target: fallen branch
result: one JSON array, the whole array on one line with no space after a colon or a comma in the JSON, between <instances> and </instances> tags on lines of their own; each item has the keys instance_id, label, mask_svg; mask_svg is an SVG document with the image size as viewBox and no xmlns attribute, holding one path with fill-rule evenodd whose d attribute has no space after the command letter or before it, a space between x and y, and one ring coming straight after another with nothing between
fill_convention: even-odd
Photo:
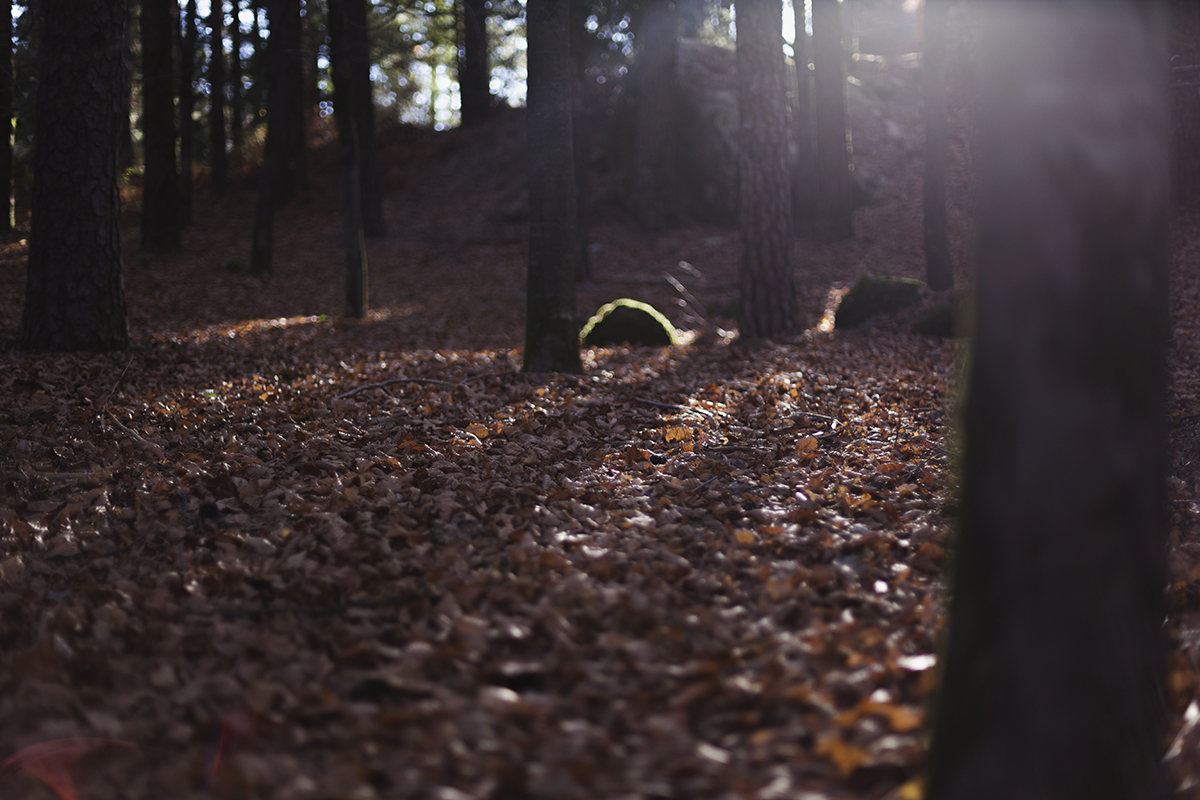
<instances>
[{"instance_id":1,"label":"fallen branch","mask_svg":"<svg viewBox=\"0 0 1200 800\"><path fill-rule=\"evenodd\" d=\"M706 409L695 408L681 405L663 403L644 398L634 397L634 401L657 407L676 411L697 413L711 418L715 417L715 413Z\"/></svg>"}]
</instances>

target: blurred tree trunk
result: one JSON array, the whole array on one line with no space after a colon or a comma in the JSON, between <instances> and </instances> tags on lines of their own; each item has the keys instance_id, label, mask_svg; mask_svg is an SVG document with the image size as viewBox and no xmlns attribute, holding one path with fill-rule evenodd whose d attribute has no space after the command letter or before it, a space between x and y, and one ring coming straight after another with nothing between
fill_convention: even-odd
<instances>
[{"instance_id":1,"label":"blurred tree trunk","mask_svg":"<svg viewBox=\"0 0 1200 800\"><path fill-rule=\"evenodd\" d=\"M281 204L308 187L306 152L306 128L304 102L303 26L299 0L272 0L268 6L270 34L273 41L277 28L281 36L279 52L273 56L278 66L275 77L271 80L268 94L277 93L281 101L277 118L273 106L269 113L272 117L272 123L279 121L279 141L282 170L279 176L280 186L276 197Z\"/></svg>"},{"instance_id":2,"label":"blurred tree trunk","mask_svg":"<svg viewBox=\"0 0 1200 800\"><path fill-rule=\"evenodd\" d=\"M178 25L178 5L176 0L141 0L141 36L143 93L142 124L144 159L141 246L142 251L178 252L181 248L178 184L175 150L173 71L171 43Z\"/></svg>"},{"instance_id":3,"label":"blurred tree trunk","mask_svg":"<svg viewBox=\"0 0 1200 800\"><path fill-rule=\"evenodd\" d=\"M811 58L812 44L806 29L803 0L794 0L794 53L797 87L793 116L797 154L793 183L793 217L798 231L811 232L814 225L816 186L816 151L815 147Z\"/></svg>"},{"instance_id":4,"label":"blurred tree trunk","mask_svg":"<svg viewBox=\"0 0 1200 800\"><path fill-rule=\"evenodd\" d=\"M179 98L180 119L179 128L180 170L181 178L179 189L180 225L190 225L193 219L192 161L194 149L194 123L195 91L193 85L195 69L195 54L198 35L196 23L196 0L188 0L185 9L185 28L180 49Z\"/></svg>"},{"instance_id":5,"label":"blurred tree trunk","mask_svg":"<svg viewBox=\"0 0 1200 800\"><path fill-rule=\"evenodd\" d=\"M214 193L220 195L225 191L228 181L226 150L225 93L225 59L223 39L224 11L224 0L212 0L211 12L208 21L210 29L210 55L208 75L210 107L209 118L211 182Z\"/></svg>"},{"instance_id":6,"label":"blurred tree trunk","mask_svg":"<svg viewBox=\"0 0 1200 800\"><path fill-rule=\"evenodd\" d=\"M243 41L240 18L241 0L232 0L232 17L230 29L231 47L231 56L229 81L231 90L230 97L230 135L232 160L236 169L242 165L244 142L244 91L242 58L241 54Z\"/></svg>"},{"instance_id":7,"label":"blurred tree trunk","mask_svg":"<svg viewBox=\"0 0 1200 800\"><path fill-rule=\"evenodd\" d=\"M3 197L3 208L0 217L0 232L11 231L14 226L13 185L14 86L13 71L12 20L12 0L0 0L0 17L9 21L9 36L4 47L0 49L0 121L3 125L2 136L0 140L0 193Z\"/></svg>"},{"instance_id":8,"label":"blurred tree trunk","mask_svg":"<svg viewBox=\"0 0 1200 800\"><path fill-rule=\"evenodd\" d=\"M346 275L345 316L359 318L365 317L368 309L368 268L363 236L357 127L354 87L351 72L348 32L349 22L344 12L343 3L355 3L357 0L327 0L327 13L330 38L331 71L334 84L334 111L338 128L340 165L342 184L342 209L347 271Z\"/></svg>"},{"instance_id":9,"label":"blurred tree trunk","mask_svg":"<svg viewBox=\"0 0 1200 800\"><path fill-rule=\"evenodd\" d=\"M838 0L812 0L813 53L817 147L817 192L818 232L825 241L838 241L853 237L852 212L852 192L847 130L845 56L841 18Z\"/></svg>"},{"instance_id":10,"label":"blurred tree trunk","mask_svg":"<svg viewBox=\"0 0 1200 800\"><path fill-rule=\"evenodd\" d=\"M576 269L576 283L592 281L591 265L589 254L588 200L589 192L588 168L589 160L588 146L589 142L590 116L588 107L586 65L583 55L586 37L586 9L583 3L571 2L570 7L570 16L572 95L572 130L574 165L576 189L576 238L577 246Z\"/></svg>"},{"instance_id":11,"label":"blurred tree trunk","mask_svg":"<svg viewBox=\"0 0 1200 800\"><path fill-rule=\"evenodd\" d=\"M367 0L341 0L346 26L349 91L354 114L359 170L362 222L364 235L373 237L386 235L386 226L383 211L383 194L376 154L373 86L370 75L369 25L367 15Z\"/></svg>"},{"instance_id":12,"label":"blurred tree trunk","mask_svg":"<svg viewBox=\"0 0 1200 800\"><path fill-rule=\"evenodd\" d=\"M927 283L935 292L953 288L953 269L948 242L946 196L947 143L946 51L947 45L947 0L924 0L924 50L923 54L925 137L924 203L924 237Z\"/></svg>"},{"instance_id":13,"label":"blurred tree trunk","mask_svg":"<svg viewBox=\"0 0 1200 800\"><path fill-rule=\"evenodd\" d=\"M118 350L128 346L124 289L122 284L117 156L121 126L119 103L128 81L122 47L112 44L123 41L128 27L126 0L42 0L40 58L34 154L33 218L28 261L26 296L18 336L18 347L29 350Z\"/></svg>"},{"instance_id":14,"label":"blurred tree trunk","mask_svg":"<svg viewBox=\"0 0 1200 800\"><path fill-rule=\"evenodd\" d=\"M268 11L269 36L266 45L267 129L252 228L250 270L251 274L270 274L273 270L273 229L274 211L286 201L295 182L288 181L287 136L283 129L292 121L288 112L289 101L297 105L299 91L287 92L287 85L297 90L301 81L297 73L287 81L284 74L292 63L285 50L291 45L299 45L298 40L288 34L284 19L299 18L299 0L269 0Z\"/></svg>"},{"instance_id":15,"label":"blurred tree trunk","mask_svg":"<svg viewBox=\"0 0 1200 800\"><path fill-rule=\"evenodd\" d=\"M677 11L672 0L648 0L636 34L637 57L633 67L634 112L635 116L632 177L629 193L631 208L640 226L648 230L656 230L677 223L680 216L680 206L677 149L677 109L675 84L677 49Z\"/></svg>"},{"instance_id":16,"label":"blurred tree trunk","mask_svg":"<svg viewBox=\"0 0 1200 800\"><path fill-rule=\"evenodd\" d=\"M957 537L943 686L938 700L926 798L930 800L1046 797L1095 800L1168 797L1161 770L1165 734L1163 702L1166 514L1165 367L1169 335L1167 230L1169 185L1165 50L1154 4L1117 0L1101 3L997 3L984 8L980 104L982 225L977 278L977 328L965 410L965 451L961 529Z\"/></svg>"},{"instance_id":17,"label":"blurred tree trunk","mask_svg":"<svg viewBox=\"0 0 1200 800\"><path fill-rule=\"evenodd\" d=\"M490 76L487 28L487 0L460 0L462 56L459 65L459 77L461 101L461 117L463 126L476 126L485 121L490 114L491 95L490 90Z\"/></svg>"},{"instance_id":18,"label":"blurred tree trunk","mask_svg":"<svg viewBox=\"0 0 1200 800\"><path fill-rule=\"evenodd\" d=\"M573 158L569 20L569 0L527 0L528 126L530 220L524 372L581 372L575 284L576 234L576 199Z\"/></svg>"},{"instance_id":19,"label":"blurred tree trunk","mask_svg":"<svg viewBox=\"0 0 1200 800\"><path fill-rule=\"evenodd\" d=\"M134 166L134 154L132 130L132 80L126 80L119 99L121 124L117 146L118 170L122 173ZM135 65L134 48L134 33L132 25L126 25L122 47L123 67L127 76L131 74Z\"/></svg>"},{"instance_id":20,"label":"blurred tree trunk","mask_svg":"<svg viewBox=\"0 0 1200 800\"><path fill-rule=\"evenodd\" d=\"M787 142L781 0L758 0L740 5L737 20L737 59L739 127L739 211L742 251L740 282L742 299L739 324L742 338L755 339L792 331L797 325L797 309L791 263L792 239L790 184L787 166Z\"/></svg>"}]
</instances>

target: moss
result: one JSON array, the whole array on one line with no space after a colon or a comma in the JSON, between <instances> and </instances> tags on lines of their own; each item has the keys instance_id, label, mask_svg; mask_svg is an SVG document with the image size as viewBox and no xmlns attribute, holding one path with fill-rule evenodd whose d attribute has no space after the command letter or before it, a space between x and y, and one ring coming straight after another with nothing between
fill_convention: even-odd
<instances>
[{"instance_id":1,"label":"moss","mask_svg":"<svg viewBox=\"0 0 1200 800\"><path fill-rule=\"evenodd\" d=\"M605 346L625 343L643 346L670 346L678 340L678 332L665 316L648 304L630 299L619 299L602 306L587 322L580 335L584 345Z\"/></svg>"}]
</instances>

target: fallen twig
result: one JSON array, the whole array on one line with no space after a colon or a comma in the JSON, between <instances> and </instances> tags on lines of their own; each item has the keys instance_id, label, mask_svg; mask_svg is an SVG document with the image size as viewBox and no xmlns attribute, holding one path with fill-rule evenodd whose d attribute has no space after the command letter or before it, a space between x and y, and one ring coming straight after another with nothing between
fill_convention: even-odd
<instances>
[{"instance_id":1,"label":"fallen twig","mask_svg":"<svg viewBox=\"0 0 1200 800\"><path fill-rule=\"evenodd\" d=\"M674 404L663 403L644 398L634 397L634 401L657 407L676 411L697 413L710 418L714 417L715 413L706 409L695 408L691 407Z\"/></svg>"}]
</instances>

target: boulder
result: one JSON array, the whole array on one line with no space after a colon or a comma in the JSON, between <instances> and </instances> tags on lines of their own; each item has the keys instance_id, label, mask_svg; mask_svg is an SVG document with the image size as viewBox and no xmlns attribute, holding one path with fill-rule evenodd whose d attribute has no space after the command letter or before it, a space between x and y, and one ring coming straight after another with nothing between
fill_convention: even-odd
<instances>
[{"instance_id":1,"label":"boulder","mask_svg":"<svg viewBox=\"0 0 1200 800\"><path fill-rule=\"evenodd\" d=\"M584 344L594 346L608 346L626 343L636 346L670 346L677 341L679 334L667 318L648 304L630 299L618 299L603 306L589 319L580 334Z\"/></svg>"},{"instance_id":2,"label":"boulder","mask_svg":"<svg viewBox=\"0 0 1200 800\"><path fill-rule=\"evenodd\" d=\"M929 292L924 283L913 279L875 275L865 275L844 295L835 315L835 329L847 329L857 327L875 317L907 308L917 303Z\"/></svg>"}]
</instances>

